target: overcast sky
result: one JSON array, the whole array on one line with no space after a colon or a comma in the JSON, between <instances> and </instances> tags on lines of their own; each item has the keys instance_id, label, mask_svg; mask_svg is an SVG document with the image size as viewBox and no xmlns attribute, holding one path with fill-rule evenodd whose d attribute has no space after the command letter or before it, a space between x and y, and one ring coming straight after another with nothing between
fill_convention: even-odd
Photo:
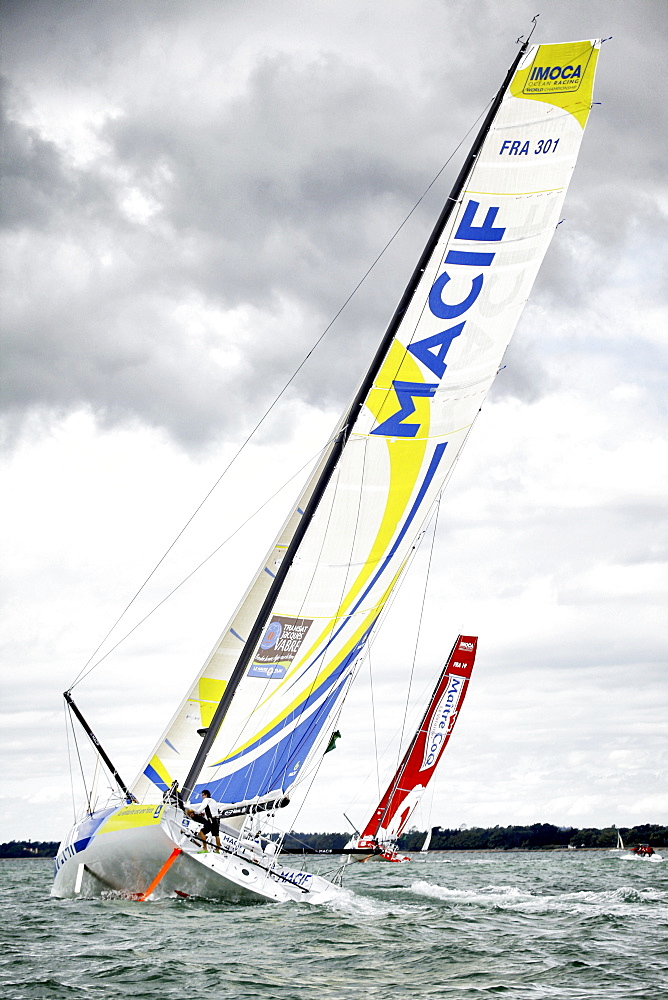
<instances>
[{"instance_id":1,"label":"overcast sky","mask_svg":"<svg viewBox=\"0 0 668 1000\"><path fill-rule=\"evenodd\" d=\"M666 370L665 141L667 5L653 0L552 0L548 3L453 0L227 2L11 0L2 4L5 138L2 411L3 664L1 838L60 839L72 820L62 695L174 537L493 96L538 8L537 42L612 36L600 55L594 107L559 227L494 388L444 497L411 691L408 727L458 631L480 635L479 654L465 707L438 776L434 798L414 817L417 827L547 822L575 826L668 822L666 729ZM374 351L461 162L460 150L306 365L118 630L118 640L267 498L317 454ZM126 780L132 779L216 639L280 522L298 478L76 689L77 698ZM424 552L396 602L394 619L372 650L373 693L366 664L343 711L339 749L329 756L296 825L301 830L344 829L343 810L362 824L377 792L374 741L383 750L401 728L423 589ZM396 745L380 762L381 781L396 757Z\"/></svg>"}]
</instances>

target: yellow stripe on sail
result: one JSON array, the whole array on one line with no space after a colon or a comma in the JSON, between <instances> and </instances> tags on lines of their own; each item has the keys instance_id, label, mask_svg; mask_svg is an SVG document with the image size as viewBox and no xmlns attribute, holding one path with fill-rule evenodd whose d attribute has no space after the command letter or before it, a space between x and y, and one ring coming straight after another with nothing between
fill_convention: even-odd
<instances>
[{"instance_id":1,"label":"yellow stripe on sail","mask_svg":"<svg viewBox=\"0 0 668 1000\"><path fill-rule=\"evenodd\" d=\"M215 678L201 677L198 683L198 697L202 726L205 728L209 726L215 713L216 709L222 698L227 682L228 681Z\"/></svg>"},{"instance_id":2,"label":"yellow stripe on sail","mask_svg":"<svg viewBox=\"0 0 668 1000\"><path fill-rule=\"evenodd\" d=\"M390 479L385 510L375 539L364 567L340 604L339 615L343 615L360 593L386 552L405 513L420 475L425 455L429 430L431 401L430 397L414 397L415 410L410 416L411 423L420 423L420 431L412 438L386 438L390 462ZM366 405L379 422L387 417L396 407L396 391L378 388L392 385L393 380L417 383L424 382L424 377L418 365L402 344L395 340L392 345L366 401Z\"/></svg>"},{"instance_id":3,"label":"yellow stripe on sail","mask_svg":"<svg viewBox=\"0 0 668 1000\"><path fill-rule=\"evenodd\" d=\"M150 766L158 775L168 788L171 786L173 780L169 772L164 764L156 754L151 759L148 766Z\"/></svg>"},{"instance_id":4,"label":"yellow stripe on sail","mask_svg":"<svg viewBox=\"0 0 668 1000\"><path fill-rule=\"evenodd\" d=\"M588 40L575 42L543 45L538 46L533 60L527 68L517 72L510 86L510 92L514 97L525 100L535 100L551 104L570 113L584 129L591 107L594 78L599 50L598 46Z\"/></svg>"},{"instance_id":5,"label":"yellow stripe on sail","mask_svg":"<svg viewBox=\"0 0 668 1000\"><path fill-rule=\"evenodd\" d=\"M424 436L396 439L386 438L390 461L390 475L385 509L374 542L364 563L333 616L266 700L276 695L285 684L289 682L331 633L335 623L343 617L372 575L386 552L405 512L419 477L427 446L430 415L430 398L415 397L415 412L410 415L411 423L419 423ZM367 398L366 405L379 422L397 408L397 397L392 385L392 381L425 382L420 368L402 344L395 340L392 344Z\"/></svg>"},{"instance_id":6,"label":"yellow stripe on sail","mask_svg":"<svg viewBox=\"0 0 668 1000\"><path fill-rule=\"evenodd\" d=\"M466 195L480 195L486 197L507 197L514 198L537 195L545 193L556 193L564 190L563 184L561 187L547 189L520 191L507 191L503 192L497 191L476 191L467 189Z\"/></svg>"},{"instance_id":7,"label":"yellow stripe on sail","mask_svg":"<svg viewBox=\"0 0 668 1000\"><path fill-rule=\"evenodd\" d=\"M308 684L283 710L280 714L270 721L264 728L254 735L243 744L235 748L223 758L215 762L212 766L216 766L239 754L255 743L286 719L306 698L311 696L332 673L346 656L350 653L383 608L405 565L405 559L386 589L377 605L366 614L364 620L351 636L345 645L331 662L319 672L315 679ZM331 625L337 624L335 619Z\"/></svg>"}]
</instances>

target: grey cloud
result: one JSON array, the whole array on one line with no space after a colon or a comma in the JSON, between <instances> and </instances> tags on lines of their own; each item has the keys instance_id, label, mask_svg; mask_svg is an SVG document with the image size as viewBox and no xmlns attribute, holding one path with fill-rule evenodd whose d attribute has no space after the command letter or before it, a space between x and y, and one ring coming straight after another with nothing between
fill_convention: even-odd
<instances>
[{"instance_id":1,"label":"grey cloud","mask_svg":"<svg viewBox=\"0 0 668 1000\"><path fill-rule=\"evenodd\" d=\"M96 127L107 152L78 167L66 163L58 146L18 119L8 125L10 180L6 202L13 226L28 241L18 268L25 296L8 285L5 412L15 433L34 410L91 408L107 424L136 420L163 427L187 448L247 430L294 370L445 158L496 88L513 46L497 43L517 23L519 32L529 27L526 4L485 4L475 25L457 5L434 11L415 37L434 28L450 33L441 58L428 45L423 66L413 51L405 73L391 72L399 53L390 49L373 65L322 32L320 48L305 53L259 44L234 96L202 94L217 38L223 59L244 39L244 18L215 4L143 4L130 9L64 2L37 15L31 5L14 5L7 27L13 42L8 71L38 108L45 94L96 94L117 110ZM661 108L659 93L641 91L641 73L629 77L625 63L658 45L635 25L656 24L656 6L637 4L633 13L592 2L576 24L581 36L617 24L621 35L605 49L598 82L604 105L596 111L567 204L565 231L557 236L533 295L556 309L573 312L609 280L609 260L638 235L659 239L657 200L662 166L659 135L651 125L652 110ZM312 359L292 392L314 405L343 406L382 331L448 188L454 164ZM240 367L227 371L213 355L231 336L223 324L202 341L190 337L178 309L194 297L211 309L258 308L257 328ZM527 337L510 348L508 371L498 391L532 401L551 389L546 367L528 360ZM188 65L165 74L161 56L176 25L187 34L203 64L193 81ZM572 36L574 20L567 5L554 5L541 27L541 38ZM131 188L154 200L155 214L143 222L129 217L122 205ZM83 270L78 275L57 262L66 243ZM585 232L591 247L584 262L574 240ZM278 328L277 317L287 303L292 318ZM288 6L296 32L301 4Z\"/></svg>"},{"instance_id":2,"label":"grey cloud","mask_svg":"<svg viewBox=\"0 0 668 1000\"><path fill-rule=\"evenodd\" d=\"M55 199L68 191L68 182L62 167L60 153L54 143L44 141L34 129L27 128L11 120L3 111L1 125L3 137L2 203L2 222L8 227L45 225L50 220Z\"/></svg>"}]
</instances>

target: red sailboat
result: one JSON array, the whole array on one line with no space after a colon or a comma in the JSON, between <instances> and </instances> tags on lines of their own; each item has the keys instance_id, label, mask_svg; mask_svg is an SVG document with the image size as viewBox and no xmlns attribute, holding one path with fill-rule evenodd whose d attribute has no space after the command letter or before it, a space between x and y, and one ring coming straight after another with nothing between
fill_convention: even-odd
<instances>
[{"instance_id":1,"label":"red sailboat","mask_svg":"<svg viewBox=\"0 0 668 1000\"><path fill-rule=\"evenodd\" d=\"M455 643L434 690L422 720L393 778L364 830L349 842L347 848L368 849L371 855L388 862L410 861L410 857L399 854L396 842L404 830L425 789L433 776L451 735L466 694L476 654L477 637L460 635Z\"/></svg>"}]
</instances>

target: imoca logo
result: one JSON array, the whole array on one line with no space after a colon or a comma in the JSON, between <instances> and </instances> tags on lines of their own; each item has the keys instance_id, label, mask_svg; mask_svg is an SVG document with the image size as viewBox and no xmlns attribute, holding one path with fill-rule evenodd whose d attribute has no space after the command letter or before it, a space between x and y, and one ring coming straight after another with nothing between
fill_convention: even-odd
<instances>
[{"instance_id":1,"label":"imoca logo","mask_svg":"<svg viewBox=\"0 0 668 1000\"><path fill-rule=\"evenodd\" d=\"M537 66L533 68L530 76L530 80L555 80L560 79L569 80L581 77L581 65L574 66L568 65L563 67L556 66L552 67L548 66L542 67Z\"/></svg>"}]
</instances>

